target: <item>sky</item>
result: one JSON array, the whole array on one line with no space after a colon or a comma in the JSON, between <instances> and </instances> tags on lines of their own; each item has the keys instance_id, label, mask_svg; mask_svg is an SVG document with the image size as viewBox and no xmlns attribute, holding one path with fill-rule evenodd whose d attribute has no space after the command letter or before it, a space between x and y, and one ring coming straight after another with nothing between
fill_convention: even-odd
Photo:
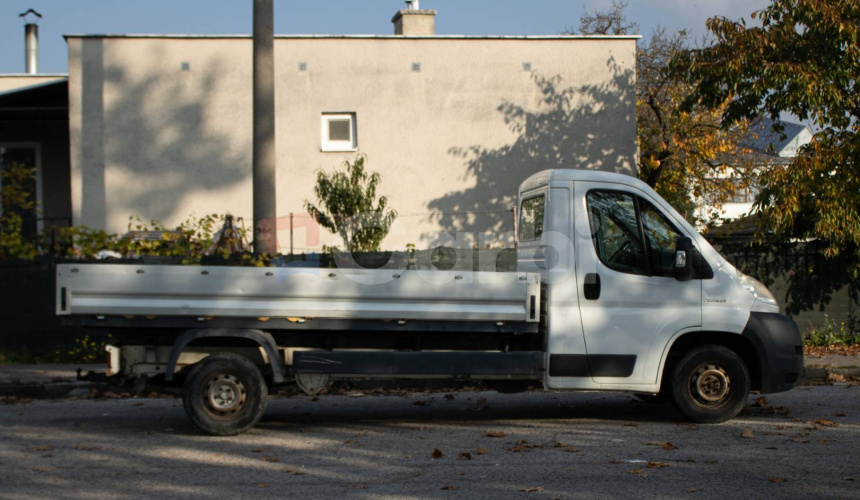
<instances>
[{"instance_id":1,"label":"sky","mask_svg":"<svg viewBox=\"0 0 860 500\"><path fill-rule=\"evenodd\" d=\"M24 73L24 23L18 16L32 7L44 17L38 21L40 33L39 73L67 73L67 48L62 34L117 34L138 33L161 34L250 34L252 26L252 0L0 0L0 73ZM437 9L436 34L489 35L556 35L568 29L578 29L580 16L587 10L608 8L612 0L420 0L421 9ZM275 34L393 34L391 18L398 9L405 8L403 0L275 0ZM698 35L706 33L705 20L717 15L736 20L766 6L769 0L629 0L628 19L639 24L641 33L646 36L658 25L673 30L687 29Z\"/></svg>"}]
</instances>

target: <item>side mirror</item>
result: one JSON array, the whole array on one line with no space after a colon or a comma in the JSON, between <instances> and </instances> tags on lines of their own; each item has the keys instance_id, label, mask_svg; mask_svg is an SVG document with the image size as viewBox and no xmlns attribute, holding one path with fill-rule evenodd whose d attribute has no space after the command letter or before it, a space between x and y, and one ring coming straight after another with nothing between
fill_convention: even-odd
<instances>
[{"instance_id":1,"label":"side mirror","mask_svg":"<svg viewBox=\"0 0 860 500\"><path fill-rule=\"evenodd\" d=\"M691 280L694 276L693 257L694 244L690 238L681 236L676 240L676 248L674 264L674 278L678 281L682 282Z\"/></svg>"}]
</instances>

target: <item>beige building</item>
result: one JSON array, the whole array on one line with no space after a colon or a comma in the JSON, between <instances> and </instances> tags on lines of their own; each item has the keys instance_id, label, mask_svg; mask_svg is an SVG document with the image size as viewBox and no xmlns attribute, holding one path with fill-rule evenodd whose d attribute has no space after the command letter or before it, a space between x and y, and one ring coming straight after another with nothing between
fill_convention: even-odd
<instances>
[{"instance_id":1,"label":"beige building","mask_svg":"<svg viewBox=\"0 0 860 500\"><path fill-rule=\"evenodd\" d=\"M366 154L369 168L382 174L380 190L400 214L396 227L383 246L402 250L408 242L422 249L438 243L476 243L481 235L513 231L511 206L518 184L532 173L549 168L591 168L634 174L636 161L635 72L636 37L568 36L522 37L434 35L435 10L403 10L393 17L395 35L305 36L275 36L276 96L277 212L284 219L279 236L283 249L289 247L289 214L294 214L295 251L315 250L335 242L324 234L319 243L308 237L302 219L304 200L311 199L317 169L332 170L357 154ZM66 35L70 55L68 83L71 177L71 210L74 223L123 233L132 215L176 224L191 215L232 212L250 224L252 203L252 39L247 36L123 35ZM491 237L480 243L499 243Z\"/></svg>"}]
</instances>

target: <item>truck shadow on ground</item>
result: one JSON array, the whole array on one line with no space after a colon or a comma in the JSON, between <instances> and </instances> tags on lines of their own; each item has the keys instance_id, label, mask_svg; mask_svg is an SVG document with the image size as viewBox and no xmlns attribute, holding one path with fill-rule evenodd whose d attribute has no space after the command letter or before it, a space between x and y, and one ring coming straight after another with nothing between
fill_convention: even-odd
<instances>
[{"instance_id":1,"label":"truck shadow on ground","mask_svg":"<svg viewBox=\"0 0 860 500\"><path fill-rule=\"evenodd\" d=\"M428 423L505 421L509 425L528 426L530 422L545 420L596 420L667 423L677 422L682 418L671 405L646 404L627 394L596 394L585 397L576 394L544 393L536 391L525 394L500 394L489 392L468 392L446 393L411 394L407 396L378 396L353 398L348 396L322 396L316 401L304 396L270 400L266 413L257 427L276 426L280 423L293 423L305 425L331 425L360 422L379 425L404 421ZM375 399L373 403L364 404L366 399Z\"/></svg>"}]
</instances>

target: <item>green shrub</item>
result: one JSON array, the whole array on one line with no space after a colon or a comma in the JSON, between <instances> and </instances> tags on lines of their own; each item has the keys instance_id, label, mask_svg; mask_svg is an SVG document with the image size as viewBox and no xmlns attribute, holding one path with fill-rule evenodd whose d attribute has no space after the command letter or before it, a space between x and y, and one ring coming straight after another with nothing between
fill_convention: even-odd
<instances>
[{"instance_id":1,"label":"green shrub","mask_svg":"<svg viewBox=\"0 0 860 500\"><path fill-rule=\"evenodd\" d=\"M13 163L7 168L0 170L0 225L0 259L34 259L39 253L35 244L25 239L23 235L23 215L38 210L36 201L27 186L36 180L36 168L17 163Z\"/></svg>"},{"instance_id":2,"label":"green shrub","mask_svg":"<svg viewBox=\"0 0 860 500\"><path fill-rule=\"evenodd\" d=\"M814 326L810 321L808 329L804 336L804 345L809 346L853 345L860 344L860 332L856 327L858 323L853 316L853 314L849 316L848 322L842 322L837 324L825 313L825 319L823 324L819 327Z\"/></svg>"}]
</instances>

